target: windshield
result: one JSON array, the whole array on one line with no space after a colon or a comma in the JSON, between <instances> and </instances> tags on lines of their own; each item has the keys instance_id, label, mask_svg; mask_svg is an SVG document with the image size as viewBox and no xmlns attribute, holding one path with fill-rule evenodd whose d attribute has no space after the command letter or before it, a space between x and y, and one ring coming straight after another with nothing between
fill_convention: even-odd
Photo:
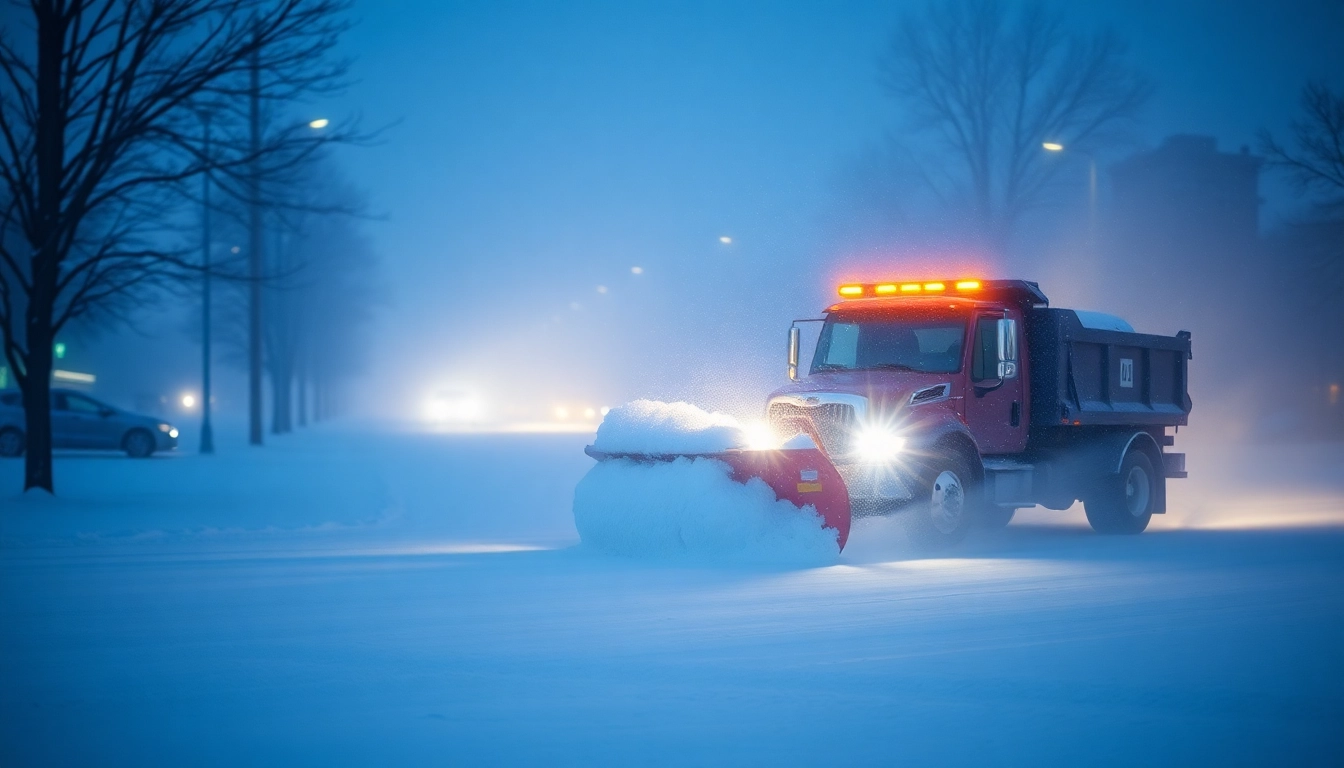
<instances>
[{"instance_id":1,"label":"windshield","mask_svg":"<svg viewBox=\"0 0 1344 768\"><path fill-rule=\"evenodd\" d=\"M889 315L864 317L849 315L842 317L832 315L826 320L817 345L812 367L812 373L833 370L905 370L933 373L955 373L961 369L966 320L957 317L931 318L893 317Z\"/></svg>"}]
</instances>

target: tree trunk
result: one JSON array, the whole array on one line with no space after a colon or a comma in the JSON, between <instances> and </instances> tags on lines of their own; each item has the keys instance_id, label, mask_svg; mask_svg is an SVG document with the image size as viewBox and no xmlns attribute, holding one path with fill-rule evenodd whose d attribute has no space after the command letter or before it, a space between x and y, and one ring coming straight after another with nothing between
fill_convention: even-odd
<instances>
[{"instance_id":1,"label":"tree trunk","mask_svg":"<svg viewBox=\"0 0 1344 768\"><path fill-rule=\"evenodd\" d=\"M250 149L253 157L248 178L249 212L249 243L248 266L249 279L248 348L249 378L248 384L249 408L249 440L252 445L263 445L262 381L263 377L263 318L262 314L263 230L260 194L260 176L259 157L261 142L259 51L253 51L250 71Z\"/></svg>"},{"instance_id":2,"label":"tree trunk","mask_svg":"<svg viewBox=\"0 0 1344 768\"><path fill-rule=\"evenodd\" d=\"M293 377L292 368L287 361L279 361L272 369L273 405L272 434L286 434L292 430L292 424L291 413Z\"/></svg>"},{"instance_id":3,"label":"tree trunk","mask_svg":"<svg viewBox=\"0 0 1344 768\"><path fill-rule=\"evenodd\" d=\"M64 106L62 66L68 21L60 9L47 2L36 8L38 48L37 57L37 108L36 155L38 191L38 220L35 224L30 265L32 281L26 311L26 345L22 372L15 371L23 394L26 423L26 449L24 490L38 487L54 494L50 398L54 335L53 312L63 242L61 201L64 178L66 116Z\"/></svg>"},{"instance_id":4,"label":"tree trunk","mask_svg":"<svg viewBox=\"0 0 1344 768\"><path fill-rule=\"evenodd\" d=\"M24 489L40 488L54 494L54 482L52 462L51 384L52 354L52 335L48 328L40 328L38 324L30 324L28 336L31 351L27 357L28 370L20 381L26 424L25 468Z\"/></svg>"},{"instance_id":5,"label":"tree trunk","mask_svg":"<svg viewBox=\"0 0 1344 768\"><path fill-rule=\"evenodd\" d=\"M308 386L306 368L301 362L296 376L297 398L297 423L299 427L306 427L308 423Z\"/></svg>"}]
</instances>

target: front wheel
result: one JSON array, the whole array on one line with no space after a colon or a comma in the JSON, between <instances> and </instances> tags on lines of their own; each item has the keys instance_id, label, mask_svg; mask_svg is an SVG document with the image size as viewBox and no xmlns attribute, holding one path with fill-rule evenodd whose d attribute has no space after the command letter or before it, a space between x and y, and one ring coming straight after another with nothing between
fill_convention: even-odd
<instances>
[{"instance_id":1,"label":"front wheel","mask_svg":"<svg viewBox=\"0 0 1344 768\"><path fill-rule=\"evenodd\" d=\"M924 549L933 550L946 548L958 543L965 537L975 518L980 505L980 485L975 479L966 461L959 457L952 457L935 463L926 471L921 487L922 496L910 511L910 537Z\"/></svg>"},{"instance_id":2,"label":"front wheel","mask_svg":"<svg viewBox=\"0 0 1344 768\"><path fill-rule=\"evenodd\" d=\"M1151 460L1143 451L1133 450L1126 454L1118 474L1104 478L1084 500L1085 513L1092 528L1100 534L1138 534L1145 530L1152 517L1157 491L1157 479Z\"/></svg>"},{"instance_id":3,"label":"front wheel","mask_svg":"<svg viewBox=\"0 0 1344 768\"><path fill-rule=\"evenodd\" d=\"M136 458L146 458L154 452L156 446L154 436L145 430L138 429L128 433L123 442L123 447L129 457Z\"/></svg>"}]
</instances>

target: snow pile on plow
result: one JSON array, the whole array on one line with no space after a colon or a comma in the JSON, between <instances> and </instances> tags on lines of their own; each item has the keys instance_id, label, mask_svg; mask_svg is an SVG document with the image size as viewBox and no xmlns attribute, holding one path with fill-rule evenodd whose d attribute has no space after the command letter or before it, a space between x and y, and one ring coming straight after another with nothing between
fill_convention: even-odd
<instances>
[{"instance_id":1,"label":"snow pile on plow","mask_svg":"<svg viewBox=\"0 0 1344 768\"><path fill-rule=\"evenodd\" d=\"M709 453L747 446L746 434L734 417L725 414L706 411L685 402L671 403L647 400L637 400L608 412L599 426L594 444L595 448L610 453L671 454Z\"/></svg>"},{"instance_id":2,"label":"snow pile on plow","mask_svg":"<svg viewBox=\"0 0 1344 768\"><path fill-rule=\"evenodd\" d=\"M838 552L837 529L824 526L814 507L779 499L774 489L758 476L735 482L730 464L710 456L678 455L711 453L738 448L746 444L743 432L732 417L704 411L689 404L639 401L610 412L600 427L594 449L621 456L599 461L577 485L574 502L575 523L584 544L609 553L631 556L761 562L816 563L833 562ZM664 460L646 460L640 456L662 456Z\"/></svg>"}]
</instances>

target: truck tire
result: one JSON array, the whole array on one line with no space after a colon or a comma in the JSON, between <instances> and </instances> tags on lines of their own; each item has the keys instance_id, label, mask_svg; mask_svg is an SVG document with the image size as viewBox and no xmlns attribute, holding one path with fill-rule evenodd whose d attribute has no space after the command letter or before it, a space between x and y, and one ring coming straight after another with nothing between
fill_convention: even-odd
<instances>
[{"instance_id":1,"label":"truck tire","mask_svg":"<svg viewBox=\"0 0 1344 768\"><path fill-rule=\"evenodd\" d=\"M1151 460L1143 450L1132 450L1125 454L1118 474L1104 478L1084 500L1085 512L1090 525L1098 534L1138 534L1145 530L1152 517L1157 491L1157 477Z\"/></svg>"},{"instance_id":2,"label":"truck tire","mask_svg":"<svg viewBox=\"0 0 1344 768\"><path fill-rule=\"evenodd\" d=\"M920 493L907 515L909 534L914 543L926 551L944 549L960 542L978 518L981 510L981 485L975 478L967 461L954 453L946 459L931 461L921 474Z\"/></svg>"}]
</instances>

